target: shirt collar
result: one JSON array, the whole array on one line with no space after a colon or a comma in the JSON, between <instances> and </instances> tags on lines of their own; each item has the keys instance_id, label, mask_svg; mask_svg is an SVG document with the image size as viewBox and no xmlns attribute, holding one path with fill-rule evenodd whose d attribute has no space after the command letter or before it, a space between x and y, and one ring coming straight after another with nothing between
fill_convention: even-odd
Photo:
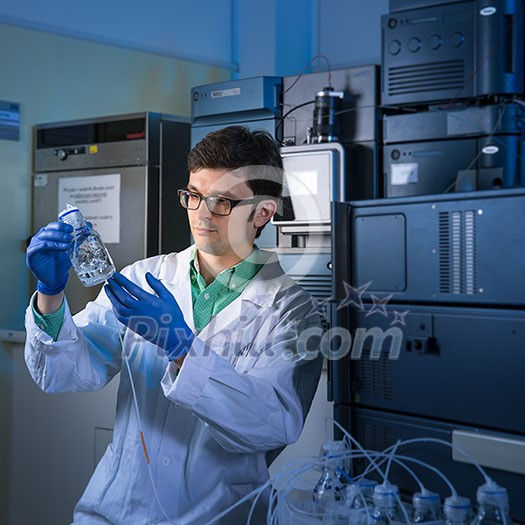
<instances>
[{"instance_id":1,"label":"shirt collar","mask_svg":"<svg viewBox=\"0 0 525 525\"><path fill-rule=\"evenodd\" d=\"M225 269L216 276L215 281L232 290L238 289L248 281L254 277L264 264L266 259L255 244L254 249L250 255L245 259L233 266ZM193 283L203 283L203 279L200 273L199 263L197 255L197 249L195 245L190 260L190 276Z\"/></svg>"}]
</instances>

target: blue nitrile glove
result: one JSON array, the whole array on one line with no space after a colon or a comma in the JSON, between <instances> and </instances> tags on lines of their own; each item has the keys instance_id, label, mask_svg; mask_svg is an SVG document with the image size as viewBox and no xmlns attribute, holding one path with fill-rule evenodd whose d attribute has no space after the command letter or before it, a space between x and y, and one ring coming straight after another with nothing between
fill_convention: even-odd
<instances>
[{"instance_id":1,"label":"blue nitrile glove","mask_svg":"<svg viewBox=\"0 0 525 525\"><path fill-rule=\"evenodd\" d=\"M152 294L147 292L121 274L117 272L108 280L105 290L114 308L117 319L131 330L140 335L148 341L160 347L166 352L168 359L172 361L186 354L191 346L195 336L184 320L182 312L174 297L163 284L150 273L146 273L146 280L156 294Z\"/></svg>"},{"instance_id":2,"label":"blue nitrile glove","mask_svg":"<svg viewBox=\"0 0 525 525\"><path fill-rule=\"evenodd\" d=\"M71 246L73 229L71 225L59 222L52 222L40 229L32 238L26 252L26 264L38 281L37 286L37 290L46 295L57 295L65 289L71 264L67 251Z\"/></svg>"}]
</instances>

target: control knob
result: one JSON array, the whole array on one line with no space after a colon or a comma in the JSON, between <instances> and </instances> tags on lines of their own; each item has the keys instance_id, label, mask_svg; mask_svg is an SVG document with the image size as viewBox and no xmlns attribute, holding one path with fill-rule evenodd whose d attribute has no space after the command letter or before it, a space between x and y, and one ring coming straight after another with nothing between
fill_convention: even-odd
<instances>
[{"instance_id":1,"label":"control knob","mask_svg":"<svg viewBox=\"0 0 525 525\"><path fill-rule=\"evenodd\" d=\"M59 159L59 160L63 161L67 158L68 154L68 152L64 149L58 149L56 152L56 154Z\"/></svg>"}]
</instances>

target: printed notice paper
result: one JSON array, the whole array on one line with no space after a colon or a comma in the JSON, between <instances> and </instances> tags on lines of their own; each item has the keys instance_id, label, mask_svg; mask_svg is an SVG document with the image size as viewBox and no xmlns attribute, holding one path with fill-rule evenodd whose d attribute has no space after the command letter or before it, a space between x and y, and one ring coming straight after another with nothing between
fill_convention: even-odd
<instances>
[{"instance_id":1,"label":"printed notice paper","mask_svg":"<svg viewBox=\"0 0 525 525\"><path fill-rule=\"evenodd\" d=\"M59 179L58 198L59 212L66 208L67 203L78 207L86 219L93 224L94 229L98 231L104 243L120 243L120 174L101 175L78 177L67 177Z\"/></svg>"}]
</instances>

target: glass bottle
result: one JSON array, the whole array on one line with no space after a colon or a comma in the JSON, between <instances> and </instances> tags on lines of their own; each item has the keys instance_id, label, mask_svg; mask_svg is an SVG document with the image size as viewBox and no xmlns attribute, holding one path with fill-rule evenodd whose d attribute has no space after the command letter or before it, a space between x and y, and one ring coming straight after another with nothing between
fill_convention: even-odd
<instances>
[{"instance_id":1,"label":"glass bottle","mask_svg":"<svg viewBox=\"0 0 525 525\"><path fill-rule=\"evenodd\" d=\"M319 480L313 490L313 500L315 510L319 513L323 513L328 508L333 508L334 505L341 504L344 500L344 482L342 481L340 472L343 468L344 462L344 455L347 450L344 441L328 441L322 446L324 460L322 474Z\"/></svg>"},{"instance_id":2,"label":"glass bottle","mask_svg":"<svg viewBox=\"0 0 525 525\"><path fill-rule=\"evenodd\" d=\"M439 495L433 492L424 489L420 492L413 493L413 507L414 509L412 519L413 523L421 523L437 525L443 525L444 521L444 517L441 508L441 501Z\"/></svg>"},{"instance_id":3,"label":"glass bottle","mask_svg":"<svg viewBox=\"0 0 525 525\"><path fill-rule=\"evenodd\" d=\"M365 478L363 478L346 487L345 505L348 508L349 520L350 525L365 525L370 521L374 506L374 489L378 482Z\"/></svg>"},{"instance_id":4,"label":"glass bottle","mask_svg":"<svg viewBox=\"0 0 525 525\"><path fill-rule=\"evenodd\" d=\"M111 259L110 255L98 233L86 222L80 210L76 207L67 204L66 209L61 212L58 217L60 221L69 224L73 227L73 243L71 249L67 251L73 267L79 279L84 286L88 287L103 283L115 273L115 267Z\"/></svg>"},{"instance_id":5,"label":"glass bottle","mask_svg":"<svg viewBox=\"0 0 525 525\"><path fill-rule=\"evenodd\" d=\"M445 525L470 525L472 517L472 508L470 500L467 498L459 496L451 496L445 499L444 507L445 521Z\"/></svg>"},{"instance_id":6,"label":"glass bottle","mask_svg":"<svg viewBox=\"0 0 525 525\"><path fill-rule=\"evenodd\" d=\"M512 521L509 514L509 504L507 490L493 482L488 482L478 488L477 495L478 511L471 525L511 525Z\"/></svg>"},{"instance_id":7,"label":"glass bottle","mask_svg":"<svg viewBox=\"0 0 525 525\"><path fill-rule=\"evenodd\" d=\"M376 485L374 489L374 508L371 517L370 523L373 525L390 525L403 523L407 523L407 520L401 508L399 496L399 490L397 486L385 482L382 484Z\"/></svg>"}]
</instances>

